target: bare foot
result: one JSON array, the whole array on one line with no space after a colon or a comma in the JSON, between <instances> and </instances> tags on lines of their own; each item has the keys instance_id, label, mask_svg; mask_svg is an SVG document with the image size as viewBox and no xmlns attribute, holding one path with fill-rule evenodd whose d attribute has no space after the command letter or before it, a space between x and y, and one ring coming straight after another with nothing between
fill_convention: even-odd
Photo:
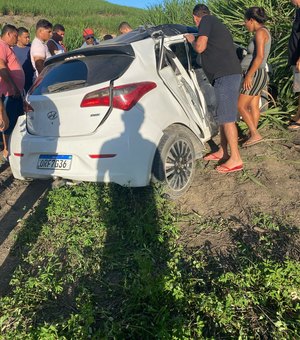
<instances>
[{"instance_id":1,"label":"bare foot","mask_svg":"<svg viewBox=\"0 0 300 340\"><path fill-rule=\"evenodd\" d=\"M9 154L8 150L4 149L3 148L2 156L6 161L8 158Z\"/></svg>"},{"instance_id":2,"label":"bare foot","mask_svg":"<svg viewBox=\"0 0 300 340\"><path fill-rule=\"evenodd\" d=\"M296 121L291 121L288 127L288 130L293 131L298 130L300 127L300 119Z\"/></svg>"}]
</instances>

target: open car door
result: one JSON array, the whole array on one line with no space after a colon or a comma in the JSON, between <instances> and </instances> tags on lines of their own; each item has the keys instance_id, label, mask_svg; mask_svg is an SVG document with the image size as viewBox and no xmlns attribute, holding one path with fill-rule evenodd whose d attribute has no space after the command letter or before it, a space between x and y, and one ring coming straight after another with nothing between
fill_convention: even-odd
<instances>
[{"instance_id":1,"label":"open car door","mask_svg":"<svg viewBox=\"0 0 300 340\"><path fill-rule=\"evenodd\" d=\"M158 66L158 73L169 89L176 98L188 116L192 119L204 136L211 135L216 126L211 110L215 110L215 107L209 106L207 102L204 94L198 83L196 75L192 68L190 52L185 38L181 35L179 36L163 38L160 48L161 48Z\"/></svg>"}]
</instances>

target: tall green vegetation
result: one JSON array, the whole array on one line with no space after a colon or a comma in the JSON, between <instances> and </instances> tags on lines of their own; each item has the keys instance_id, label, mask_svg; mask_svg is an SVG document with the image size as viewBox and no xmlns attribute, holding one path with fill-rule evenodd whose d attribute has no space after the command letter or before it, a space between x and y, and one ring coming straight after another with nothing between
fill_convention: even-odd
<instances>
[{"instance_id":1,"label":"tall green vegetation","mask_svg":"<svg viewBox=\"0 0 300 340\"><path fill-rule=\"evenodd\" d=\"M295 8L291 4L290 0L261 0L254 3L248 0L209 0L208 4L214 14L220 18L225 23L232 33L235 40L247 47L250 35L243 25L244 13L247 8L253 6L259 6L264 7L269 18L267 25L271 32L272 38L272 45L269 62L272 66L273 74L271 81L278 87L278 93L277 102L284 110L288 111L293 108L294 102L294 96L292 90L292 85L291 78L292 74L287 65L287 55L288 39L290 34L292 21Z\"/></svg>"},{"instance_id":2,"label":"tall green vegetation","mask_svg":"<svg viewBox=\"0 0 300 340\"><path fill-rule=\"evenodd\" d=\"M40 0L28 0L24 1L16 0L2 0L0 4L0 12L3 15L16 15L32 17L31 27L26 27L34 34L35 23L41 18L45 18L54 24L59 23L64 25L66 29L65 43L69 50L82 46L82 32L84 28L89 27L94 28L96 37L101 37L106 34L117 34L118 25L123 21L128 21L134 27L138 26L140 22L139 18L144 11L139 9L123 6L114 5L102 0L91 0L85 1L71 0L67 0L55 2ZM10 19L8 16L7 20L8 24Z\"/></svg>"},{"instance_id":3,"label":"tall green vegetation","mask_svg":"<svg viewBox=\"0 0 300 340\"><path fill-rule=\"evenodd\" d=\"M152 6L148 9L147 13L144 13L142 20L144 23L148 23L152 25L155 25L171 23L179 23L188 25L192 26L194 25L192 15L192 10L194 6L198 3L198 1L192 0L164 0L161 4Z\"/></svg>"},{"instance_id":4,"label":"tall green vegetation","mask_svg":"<svg viewBox=\"0 0 300 340\"><path fill-rule=\"evenodd\" d=\"M291 72L287 65L287 50L288 40L290 32L294 9L289 0L260 0L254 3L249 0L208 0L207 4L213 13L223 21L233 34L234 40L244 46L249 43L250 35L243 25L244 13L247 8L253 6L261 6L265 8L269 18L267 25L270 29L273 41L269 62L272 66L273 72L271 82L278 91L277 104L281 109L272 110L268 111L266 115L269 122L279 122L284 119L288 111L294 110L295 104L295 97L292 90ZM156 25L164 23L180 23L188 25L194 25L192 18L192 13L193 7L200 1L186 0L166 0L160 5L151 7L144 18L144 21L148 21L152 24Z\"/></svg>"}]
</instances>

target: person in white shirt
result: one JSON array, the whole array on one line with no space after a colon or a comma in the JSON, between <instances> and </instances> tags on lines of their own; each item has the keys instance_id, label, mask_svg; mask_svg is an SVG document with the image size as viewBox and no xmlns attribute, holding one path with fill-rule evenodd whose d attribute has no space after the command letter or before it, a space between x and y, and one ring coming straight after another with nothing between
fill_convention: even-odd
<instances>
[{"instance_id":1,"label":"person in white shirt","mask_svg":"<svg viewBox=\"0 0 300 340\"><path fill-rule=\"evenodd\" d=\"M30 54L31 54L31 61L33 66L35 70L35 77L37 77L42 71L44 67L44 63L47 58L52 57L47 46L47 41L51 38L52 34L52 25L48 20L42 19L37 22L36 27L36 36L32 42Z\"/></svg>"}]
</instances>

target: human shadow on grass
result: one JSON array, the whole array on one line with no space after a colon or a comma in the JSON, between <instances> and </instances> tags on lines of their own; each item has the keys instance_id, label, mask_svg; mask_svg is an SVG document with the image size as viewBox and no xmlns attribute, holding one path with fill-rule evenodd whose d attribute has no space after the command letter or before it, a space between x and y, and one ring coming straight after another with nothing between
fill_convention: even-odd
<instances>
[{"instance_id":1,"label":"human shadow on grass","mask_svg":"<svg viewBox=\"0 0 300 340\"><path fill-rule=\"evenodd\" d=\"M182 325L179 320L172 319L172 308L174 304L173 297L164 291L165 277L169 275L167 263L170 258L168 242L169 243L170 236L164 228L171 224L170 217L160 216L162 206L157 208L157 199L152 187L141 189L129 189L110 186L110 208L103 212L107 226L107 235L103 255L103 260L100 277L96 280L94 278L89 282L93 288L98 314L98 319L96 323L96 327L102 335L108 336L107 329L111 329L115 338L146 339L163 337L164 332L172 333L172 329L180 335ZM101 200L105 200L105 192L99 192Z\"/></svg>"},{"instance_id":2,"label":"human shadow on grass","mask_svg":"<svg viewBox=\"0 0 300 340\"><path fill-rule=\"evenodd\" d=\"M172 235L171 229L172 220L164 206L165 202L157 191L151 186L143 188L127 188L112 184L108 186L106 190L99 190L99 209L106 227L106 237L103 250L101 269L97 274L88 281L95 298L95 307L97 311L95 326L96 332L105 337L135 339L144 339L163 338L164 334L177 333L180 339L182 328L182 320L172 318L172 307L175 303L173 296L165 292L165 277L169 275L170 271L167 264L171 256L169 246L170 239ZM134 185L144 182L149 174L149 160L156 150L156 145L144 136L146 130L141 128L145 118L142 106L137 105L135 112L123 112L122 117L124 124L124 129L120 136L110 140L101 147L101 154L112 154L114 150L118 150L117 157L122 156L128 159L117 172L133 175ZM112 174L112 169L117 170L112 166L113 160L100 159L98 167L105 178L110 178ZM141 160L135 156L143 154Z\"/></svg>"},{"instance_id":3,"label":"human shadow on grass","mask_svg":"<svg viewBox=\"0 0 300 340\"><path fill-rule=\"evenodd\" d=\"M19 303L14 303L15 313L21 308L21 315L14 316L19 320L26 320L18 331L30 332L26 325L36 332L47 329L51 333L55 327L56 335L73 339L80 334L80 338L115 338L142 339L164 338L170 334L182 338L184 320L178 311L174 314L176 303L174 296L166 288L167 276L170 280L171 274L168 262L172 256L170 246L175 233L172 217L167 208L168 203L161 196L159 191L150 186L143 188L130 188L112 184L108 185L100 184L89 185L84 184L73 187L56 189L58 194L52 201L51 211L61 211L47 226L48 239L43 238L43 242L37 240L36 248L22 265L23 273L19 282L13 288L9 295ZM130 125L133 135L128 136L134 143L132 152L137 148L147 149L154 146L138 132L143 120L139 119L136 125ZM112 154L109 145L117 145L118 140L112 138L98 153ZM105 159L99 162L99 171L109 177L110 167L105 165ZM39 234L41 223L37 221L36 238ZM64 195L68 198L68 203L60 197ZM129 126L125 118L125 131ZM46 217L47 206L43 212ZM94 197L89 200L92 191ZM95 208L95 192L97 204ZM37 286L33 286L32 282L36 282ZM10 310L10 318L14 317ZM22 308L25 302L27 308ZM33 236L32 243L36 240Z\"/></svg>"}]
</instances>

